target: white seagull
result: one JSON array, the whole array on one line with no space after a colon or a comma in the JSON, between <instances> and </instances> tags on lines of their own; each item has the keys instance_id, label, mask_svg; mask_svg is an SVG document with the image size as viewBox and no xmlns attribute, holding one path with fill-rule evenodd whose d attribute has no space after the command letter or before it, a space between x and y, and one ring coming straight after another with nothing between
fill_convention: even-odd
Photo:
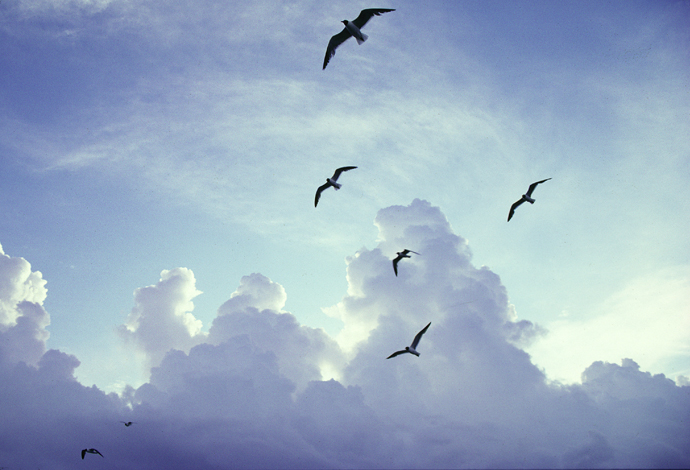
<instances>
[{"instance_id":1,"label":"white seagull","mask_svg":"<svg viewBox=\"0 0 690 470\"><path fill-rule=\"evenodd\" d=\"M386 358L389 359L404 353L410 353L415 355L419 357L420 353L416 349L422 336L427 330L432 322L429 322L415 337L410 346L407 347L403 350L397 351Z\"/></svg>"},{"instance_id":2,"label":"white seagull","mask_svg":"<svg viewBox=\"0 0 690 470\"><path fill-rule=\"evenodd\" d=\"M394 9L387 9L375 8L362 10L357 18L353 21L343 20L345 27L341 32L335 35L330 39L325 56L322 70L326 68L327 64L334 55L338 46L351 37L354 36L358 44L362 44L369 37L359 30L374 16L378 16L383 13L394 11Z\"/></svg>"},{"instance_id":3,"label":"white seagull","mask_svg":"<svg viewBox=\"0 0 690 470\"><path fill-rule=\"evenodd\" d=\"M319 187L316 192L315 199L315 208L318 203L320 198L321 192L328 188L332 186L335 190L339 190L342 184L338 184L337 181L339 177L342 172L358 168L355 166L347 166L336 169L332 177L326 179L326 183Z\"/></svg>"},{"instance_id":4,"label":"white seagull","mask_svg":"<svg viewBox=\"0 0 690 470\"><path fill-rule=\"evenodd\" d=\"M405 249L401 252L397 252L397 257L392 261L394 270L396 276L398 275L397 266L398 262L402 259L404 258L408 258L412 257L407 253L413 253L419 255L419 253L406 249Z\"/></svg>"},{"instance_id":5,"label":"white seagull","mask_svg":"<svg viewBox=\"0 0 690 470\"><path fill-rule=\"evenodd\" d=\"M83 449L81 452L81 456L83 460L84 458L86 453L89 453L101 455L102 458L104 456L96 449L92 448L90 449Z\"/></svg>"},{"instance_id":6,"label":"white seagull","mask_svg":"<svg viewBox=\"0 0 690 470\"><path fill-rule=\"evenodd\" d=\"M525 202L528 202L532 204L535 202L535 199L531 198L531 195L537 185L542 183L551 179L552 178L549 178L533 183L529 186L528 191L524 194L523 194L521 199L517 201L511 206L510 211L508 217L508 222L513 217L515 210L518 206Z\"/></svg>"}]
</instances>

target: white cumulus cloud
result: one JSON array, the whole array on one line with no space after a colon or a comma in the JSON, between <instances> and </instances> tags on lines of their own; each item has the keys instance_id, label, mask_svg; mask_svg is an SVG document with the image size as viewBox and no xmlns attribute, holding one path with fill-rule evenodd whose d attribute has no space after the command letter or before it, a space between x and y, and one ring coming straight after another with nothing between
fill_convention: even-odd
<instances>
[{"instance_id":1,"label":"white cumulus cloud","mask_svg":"<svg viewBox=\"0 0 690 470\"><path fill-rule=\"evenodd\" d=\"M0 360L8 360L12 362L22 361L29 364L36 364L45 351L45 343L50 335L46 328L50 323L50 316L43 307L43 302L47 295L46 282L39 271L32 271L30 263L22 258L12 257L4 253L0 244Z\"/></svg>"},{"instance_id":2,"label":"white cumulus cloud","mask_svg":"<svg viewBox=\"0 0 690 470\"><path fill-rule=\"evenodd\" d=\"M132 341L146 353L151 364L158 364L167 351L174 348L187 351L206 336L201 332L202 322L194 317L192 312L194 308L193 298L202 293L196 289L196 281L191 270L184 268L176 268L171 270L163 270L159 282L155 285L139 288L134 293L135 305L128 317L126 323L119 328L121 336Z\"/></svg>"}]
</instances>

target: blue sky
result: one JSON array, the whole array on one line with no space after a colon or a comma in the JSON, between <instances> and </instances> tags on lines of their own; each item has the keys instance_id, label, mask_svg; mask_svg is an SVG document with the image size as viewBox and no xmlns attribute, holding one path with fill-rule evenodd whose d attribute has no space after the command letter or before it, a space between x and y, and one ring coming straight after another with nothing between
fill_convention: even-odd
<instances>
[{"instance_id":1,"label":"blue sky","mask_svg":"<svg viewBox=\"0 0 690 470\"><path fill-rule=\"evenodd\" d=\"M366 361L393 351L372 351L386 328L401 333L401 347L428 321L454 326L440 307L450 302L472 301L460 310L482 314L486 292L500 292L500 319L522 331L510 345L529 354L530 374L539 370L550 387L584 386L581 374L593 364L667 377L686 395L690 364L690 251L688 246L690 186L690 75L690 5L685 1L651 2L339 2L229 2L39 1L4 0L0 5L0 214L0 243L9 265L22 258L47 281L45 296L34 275L24 283L7 268L5 291L1 333L13 331L21 298L45 309L42 347L75 356L81 364L72 371L80 384L107 392L165 386L151 371L172 348L192 359L192 347L219 347L232 337L213 333L213 326L247 290L253 300L232 308L289 312L301 328L327 345L310 366L355 393L382 422L401 411L371 398L379 385L361 373L391 364ZM366 24L367 43L345 42L325 70L320 70L328 39L364 7L396 8ZM444 236L485 290L423 293L416 288L443 284L457 274L433 253ZM312 207L315 189L339 166L359 166L341 177L342 191L325 191L317 208ZM409 272L397 278L381 262L406 247L422 254L402 264ZM291 380L299 394L311 390L296 368L275 351L282 379ZM535 205L522 205L508 224L507 212L531 182L552 177L534 191ZM336 466L366 466L381 462L348 460L336 452L326 460ZM406 312L396 324L394 308L418 307L419 321ZM617 442L600 429L588 446ZM440 465L453 460L413 461L409 466ZM432 355L439 371L445 364L440 346ZM414 368L430 372L421 355ZM23 361L35 367L40 359L28 354ZM428 385L442 395L447 382ZM628 461L604 460L605 465L627 466ZM425 237L415 232L415 225L428 227ZM515 466L506 460L487 463Z\"/></svg>"}]
</instances>

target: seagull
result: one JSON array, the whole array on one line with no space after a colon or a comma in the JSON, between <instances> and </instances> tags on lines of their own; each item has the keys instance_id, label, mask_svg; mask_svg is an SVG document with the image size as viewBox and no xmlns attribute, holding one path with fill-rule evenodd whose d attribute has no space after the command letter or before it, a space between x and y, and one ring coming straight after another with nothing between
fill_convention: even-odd
<instances>
[{"instance_id":1,"label":"seagull","mask_svg":"<svg viewBox=\"0 0 690 470\"><path fill-rule=\"evenodd\" d=\"M92 448L90 449L83 449L81 452L81 456L83 460L84 458L86 453L89 453L101 455L102 458L104 456L96 449Z\"/></svg>"},{"instance_id":2,"label":"seagull","mask_svg":"<svg viewBox=\"0 0 690 470\"><path fill-rule=\"evenodd\" d=\"M358 44L362 44L369 37L359 30L374 16L378 16L383 13L394 11L394 9L386 9L376 8L362 10L357 18L353 21L343 20L345 27L341 32L335 35L330 39L325 56L322 70L324 70L330 60L335 54L337 47L352 36L354 36Z\"/></svg>"},{"instance_id":3,"label":"seagull","mask_svg":"<svg viewBox=\"0 0 690 470\"><path fill-rule=\"evenodd\" d=\"M410 353L419 356L420 354L416 349L422 336L427 330L432 322L429 322L415 337L410 346L407 347L403 350L397 351L386 358L389 359L404 353Z\"/></svg>"},{"instance_id":4,"label":"seagull","mask_svg":"<svg viewBox=\"0 0 690 470\"><path fill-rule=\"evenodd\" d=\"M136 423L134 422L129 421L127 422L123 421L119 421L122 423L127 427L131 426L131 425Z\"/></svg>"},{"instance_id":5,"label":"seagull","mask_svg":"<svg viewBox=\"0 0 690 470\"><path fill-rule=\"evenodd\" d=\"M342 172L358 168L355 166L347 166L336 169L332 177L326 179L326 183L318 188L315 197L315 207L316 207L320 198L321 192L328 188L332 186L336 190L340 189L341 185L336 182Z\"/></svg>"},{"instance_id":6,"label":"seagull","mask_svg":"<svg viewBox=\"0 0 690 470\"><path fill-rule=\"evenodd\" d=\"M409 253L413 253L419 255L419 253L406 249L405 249L401 252L397 252L397 257L392 261L394 270L396 276L398 275L397 266L398 262L402 259L404 258L408 258L412 257L407 254Z\"/></svg>"},{"instance_id":7,"label":"seagull","mask_svg":"<svg viewBox=\"0 0 690 470\"><path fill-rule=\"evenodd\" d=\"M531 198L531 195L537 185L542 183L551 179L552 178L548 178L543 180L533 183L529 186L528 191L524 194L523 194L521 199L515 202L511 207L508 218L508 222L513 217L515 210L518 206L525 202L528 202L532 204L535 202L535 199Z\"/></svg>"}]
</instances>

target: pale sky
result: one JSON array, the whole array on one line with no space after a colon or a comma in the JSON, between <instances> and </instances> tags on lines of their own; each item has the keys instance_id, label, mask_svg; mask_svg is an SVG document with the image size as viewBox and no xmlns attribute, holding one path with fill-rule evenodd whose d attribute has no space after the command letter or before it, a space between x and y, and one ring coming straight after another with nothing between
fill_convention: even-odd
<instances>
[{"instance_id":1,"label":"pale sky","mask_svg":"<svg viewBox=\"0 0 690 470\"><path fill-rule=\"evenodd\" d=\"M690 132L690 1L641 1L273 2L82 0L1 0L0 9L0 362L5 384L0 387L0 442L32 432L54 445L24 461L27 447L0 448L0 468L71 468L83 447L98 447L105 457L85 456L103 468L152 468L168 460L141 459L145 445L197 468L227 468L232 445L215 457L204 454L214 444L260 442L237 462L244 467L571 467L690 466L688 413L690 409ZM365 25L366 43L344 42L325 70L321 69L328 40L364 8L395 8ZM34 429L15 417L15 409L54 410L55 420ZM314 192L337 167L358 166L340 176L341 190L327 189L314 209ZM406 345L431 320L418 356L385 357ZM534 190L535 204L522 204L508 223L508 211L533 182L550 178ZM389 261L405 247L421 254L401 261L397 278ZM55 441L52 437L66 415L75 424ZM205 430L181 446L187 426ZM165 429L170 438L152 437L146 430ZM234 431L217 431L228 423L239 423ZM138 422L126 430L119 420Z\"/></svg>"}]
</instances>

